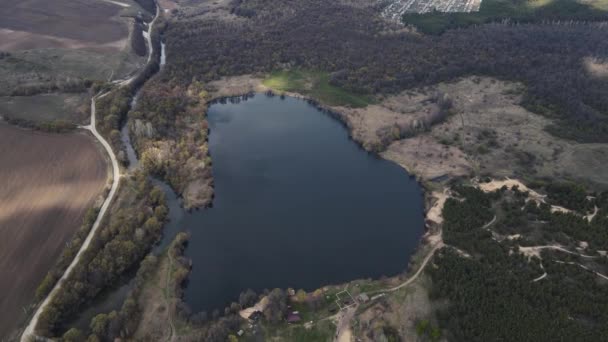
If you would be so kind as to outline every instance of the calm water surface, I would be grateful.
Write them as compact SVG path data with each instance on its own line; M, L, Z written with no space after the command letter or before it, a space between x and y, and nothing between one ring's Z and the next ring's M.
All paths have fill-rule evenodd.
M184 299L194 311L220 309L238 298L239 293L249 287L257 291L279 287L312 290L323 285L367 277L392 276L404 270L423 232L423 202L420 186L399 166L366 153L348 138L347 130L337 121L301 100L257 95L247 101L239 103L215 104L209 108L210 142L216 195L213 208L179 216L178 222L173 221L172 226L193 233L186 255L193 259L193 269Z

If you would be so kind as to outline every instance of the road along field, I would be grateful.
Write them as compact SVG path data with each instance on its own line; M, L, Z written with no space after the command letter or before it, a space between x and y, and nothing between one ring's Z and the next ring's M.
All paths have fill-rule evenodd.
M104 156L92 138L80 133L61 135L38 133L0 124L0 180L0 279L0 336L7 336L25 319L24 308L30 305L36 288L47 272L55 263L65 244L82 224L86 210L100 201L108 176L108 167Z

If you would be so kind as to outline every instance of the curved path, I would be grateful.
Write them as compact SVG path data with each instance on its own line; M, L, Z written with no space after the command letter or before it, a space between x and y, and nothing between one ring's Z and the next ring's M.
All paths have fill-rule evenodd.
M386 292L393 292L407 286L417 279L422 272L425 268L428 263L432 258L437 250L443 247L445 247L444 246L443 242L438 242L432 249L425 258L421 265L415 274L406 281L399 285L392 288L387 289Z
M152 21L148 24L148 28L147 32L142 32L143 35L147 42L148 50L148 57L146 63L146 65L150 63L152 59L154 48L152 42L152 38L151 36L154 25L160 14L161 9L157 4L156 10L156 14ZM123 80L119 80L115 81L119 86L123 86L130 85L137 75L133 76Z
M566 264L573 265L577 265L582 268L597 275L598 276L607 280L608 280L608 276L605 275L595 271L581 264L574 262L570 262L556 261L556 263Z
M544 249L550 249L559 251L584 258L589 258L591 259L599 257L590 255L582 254L570 251L561 246L557 245L544 245L542 246L519 246L519 251L526 255L535 255L539 257L540 251Z
M35 332L35 327L37 326L40 315L45 309L59 290L64 280L68 278L80 260L82 255L91 243L99 227L101 222L117 191L121 175L117 159L110 145L98 132L96 128L96 99L106 96L108 92L94 96L91 100L91 115L90 124L86 126L80 126L79 128L85 129L91 132L96 139L100 142L110 157L112 165L112 177L113 179L111 188L87 237L73 260L62 276L57 282L51 291L39 306L23 332L20 341L25 342L32 340L32 337L36 337ZM149 25L147 37L149 49L148 60L148 64L152 58L153 48L151 38L151 33L154 25L160 13L160 9L157 4L157 12L154 18ZM129 85L134 78L133 77L117 84L120 86Z
M91 120L90 125L80 127L91 132L102 145L110 157L112 165L112 177L113 179L111 188L87 237L73 260L62 276L57 282L45 299L37 309L34 315L25 329L21 337L21 342L26 342L30 340L30 336L35 336L34 330L38 322L39 317L59 290L64 280L68 278L74 268L80 260L83 253L89 246L98 229L103 218L110 204L114 197L117 190L120 178L120 171L116 156L108 142L100 135L96 129L96 110L95 101L98 96L94 96L91 101Z

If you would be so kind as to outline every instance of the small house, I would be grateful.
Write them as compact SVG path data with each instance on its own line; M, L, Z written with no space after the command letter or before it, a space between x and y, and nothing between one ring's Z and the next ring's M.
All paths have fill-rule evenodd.
M287 322L291 324L293 323L297 323L301 321L301 318L298 312L292 312L294 313L290 313L287 318Z

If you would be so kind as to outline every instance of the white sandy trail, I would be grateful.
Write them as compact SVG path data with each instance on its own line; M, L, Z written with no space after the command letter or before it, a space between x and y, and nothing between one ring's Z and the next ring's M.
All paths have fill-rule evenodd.
M36 337L35 331L40 315L45 309L59 290L64 280L68 278L73 270L80 260L83 253L89 246L95 235L106 212L114 197L118 187L120 178L120 171L116 157L110 145L98 132L96 128L96 99L105 97L109 92L93 97L91 101L91 120L90 125L79 127L90 131L94 136L102 145L110 157L112 165L112 173L113 180L111 188L87 237L77 254L62 276L38 308L22 334L20 341L25 342L30 341L32 337ZM151 33L154 25L161 11L158 5L156 15L149 25L147 38L149 46L148 64L152 58L153 48L151 40ZM127 80L119 83L119 86L128 85L135 77L135 76ZM112 0L105 0L121 6L131 6Z
M577 253L566 249L561 246L557 245L548 245L544 246L533 246L525 247L519 246L519 251L523 254L527 256L536 256L540 258L540 251L543 249L551 249L574 255L579 256L583 258L595 258L598 256L594 256Z
M114 4L122 7L125 8L131 7L131 5L117 1L111 0L101 0L105 2Z
M70 276L75 266L80 262L82 254L89 246L98 229L103 218L110 204L114 197L117 190L120 178L120 171L116 157L109 143L100 135L96 129L96 111L95 104L96 96L91 99L91 121L90 125L80 127L90 131L102 145L110 157L112 165L112 174L113 180L111 188L87 237L74 259L49 294L38 308L21 336L21 342L25 342L29 341L31 336L35 336L35 329L40 315L45 309L59 290L64 280Z
M606 280L608 280L608 276L605 275L595 271L581 264L574 262L570 262L556 261L557 263L573 265L577 265L582 268L597 275L598 276Z
M352 331L350 326L350 322L354 316L358 306L356 305L354 306L349 306L346 310L342 311L340 316L338 316L338 320L336 323L336 334L334 342L351 342L352 336Z
M398 290L409 285L410 284L414 281L415 281L425 268L427 264L432 258L437 250L443 247L444 246L443 242L438 242L432 249L428 254L421 265L417 271L413 276L403 283L395 287L386 290L386 292L393 292Z

